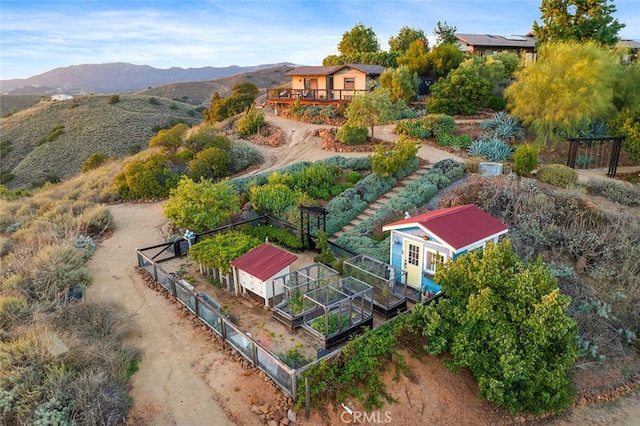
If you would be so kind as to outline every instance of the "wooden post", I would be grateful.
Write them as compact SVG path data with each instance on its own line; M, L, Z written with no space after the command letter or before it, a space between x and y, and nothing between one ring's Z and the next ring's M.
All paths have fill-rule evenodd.
M305 418L308 420L310 416L310 390L308 378L309 377L305 377Z

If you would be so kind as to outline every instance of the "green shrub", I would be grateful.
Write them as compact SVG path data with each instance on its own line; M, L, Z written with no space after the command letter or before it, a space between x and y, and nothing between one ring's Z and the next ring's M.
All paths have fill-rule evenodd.
M386 150L382 144L376 146L375 153L371 159L373 173L383 177L389 176L405 167L409 163L416 158L419 147L419 145L403 136L402 136L391 150Z
M106 154L100 153L91 154L83 164L81 168L81 172L84 173L97 168L101 166L107 162L109 158Z
M304 247L300 237L293 231L271 225L264 226L243 226L239 229L245 233L254 237L260 241L264 241L268 238L269 241L286 247L295 250L300 250Z
M351 183L355 183L362 179L362 175L359 172L352 170L348 173L347 177L347 181Z
M113 105L121 101L119 95L116 94L109 97L108 103L111 105Z
M149 98L149 103L153 105L160 105L160 103L157 98L153 97Z
M309 117L316 117L320 115L320 110L317 106L313 105L306 107L304 111L304 116Z
M487 102L486 107L495 111L503 111L506 107L506 101L502 96L494 95L492 96L491 96Z
M64 126L62 125L58 125L53 128L48 134L48 135L42 138L37 142L37 146L39 146L45 143L51 142L55 140L57 138L63 133L64 133Z
M4 158L7 155L13 150L12 142L8 140L4 140L0 141L0 159Z
M589 193L602 196L612 201L622 204L631 206L636 205L640 205L640 188L637 186L620 183L614 180L590 179L585 185Z
M228 175L232 160L228 152L216 147L211 147L199 152L189 164L189 176L196 181L202 178L216 180Z
M338 131L336 135L337 139L342 143L346 145L357 145L365 143L367 139L368 133L368 129L365 127L358 127L347 123L341 127Z
M538 163L538 158L536 150L529 144L524 144L519 146L518 146L514 154L514 166L513 170L518 176L528 177L533 170L537 167Z
M287 209L296 205L302 193L295 191L286 185L281 183L268 183L268 184L250 188L250 200L253 207L260 212L273 214L277 216L284 214Z
M234 142L229 151L229 155L231 159L230 169L231 173L237 173L259 163L263 160L263 156L259 150L253 146L242 142Z
M154 154L143 160L132 161L126 164L123 171L114 178L113 185L121 198L128 199L146 199L163 198L169 195L169 191L177 186L178 180L178 176L170 171L166 166L167 158L164 154Z
M324 117L331 118L337 117L336 116L336 111L335 107L331 106L330 106L320 109L319 114Z
M445 114L428 114L422 121L429 124L428 125L434 133L441 131L453 133L455 129L455 120L452 116Z
M265 126L265 116L264 112L256 109L253 104L246 113L236 122L235 129L237 133L241 136L246 138L251 135L255 134L259 132L261 128Z
M331 188L334 186L341 174L341 170L334 166L330 166L323 162L317 162L310 165L306 168L297 172L291 174L293 187L297 190L305 193L313 199L328 199L331 193Z
M537 173L537 177L540 181L559 187L565 188L571 185L577 184L578 180L578 175L577 171L567 166L560 164L549 164L540 168Z

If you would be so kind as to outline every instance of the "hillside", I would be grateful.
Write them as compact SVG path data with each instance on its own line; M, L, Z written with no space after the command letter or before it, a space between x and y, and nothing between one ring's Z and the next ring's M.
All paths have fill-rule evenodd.
M42 97L39 95L33 95L25 94L23 95L0 95L0 117L3 117L8 114L13 114L31 107L40 101Z
M116 157L122 157L147 147L149 139L160 129L170 127L180 121L192 125L202 121L202 114L191 105L166 99L140 95L119 95L120 101L112 104L108 95L78 97L67 101L41 102L31 108L2 119L1 123L4 152L0 166L0 175L8 188L27 188L41 183L46 180L53 181L70 177L78 173L83 163L91 154L100 153ZM9 172L15 177L6 182ZM50 141L44 142L45 137Z
M191 104L209 106L212 94L217 91L223 97L229 96L234 85L245 82L251 83L257 86L260 94L266 93L266 89L282 85L290 82L290 78L284 75L293 67L285 66L278 66L270 68L263 69L247 73L244 73L209 81L197 81L190 82L174 83L152 88L137 92L138 94L163 97L189 103Z
M253 66L206 67L185 69L177 67L166 69L160 69L145 65L136 65L128 63L109 63L105 64L88 64L57 68L47 72L24 79L0 80L1 93L14 94L30 94L49 95L57 93L77 94L100 93L118 93L136 91L155 86L178 82L201 81L216 79L273 67L293 64L265 64Z

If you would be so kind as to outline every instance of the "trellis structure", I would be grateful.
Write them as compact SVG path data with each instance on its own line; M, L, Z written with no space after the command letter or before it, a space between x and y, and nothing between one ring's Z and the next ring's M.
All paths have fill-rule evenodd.
M373 288L373 309L388 319L396 315L400 312L405 311L407 307L407 272L399 269L389 264L361 254L344 261L343 266L343 273L344 277L353 277L371 285Z
M325 348L329 348L347 339L352 335L361 331L366 327L372 328L373 324L372 286L352 277L347 277L334 284L318 288L303 295L303 307L304 311L302 327L313 336L318 339Z
M570 144L567 161L567 166L573 168L579 167L584 169L591 168L604 168L608 163L608 169L607 176L611 178L616 178L617 169L623 136L617 136L613 137L597 137L567 138Z
M274 298L273 317L293 329L301 325L303 320L303 298L304 294L312 290L335 283L339 280L339 273L333 269L321 263L316 263L272 279L272 285L274 288L274 295L276 287L285 289L283 293Z

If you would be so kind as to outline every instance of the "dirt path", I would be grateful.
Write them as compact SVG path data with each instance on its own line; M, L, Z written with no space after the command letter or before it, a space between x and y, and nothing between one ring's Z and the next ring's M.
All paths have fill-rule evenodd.
M166 221L163 217L160 203L147 204L121 204L110 206L117 227L112 236L101 243L89 264L95 279L87 292L88 298L118 305L130 318L132 330L124 346L137 348L141 352L140 370L133 376L131 395L134 401L130 424L147 425L261 425L257 416L247 415L246 388L252 391L269 390L257 375L244 376L241 366L216 349L209 336L180 316L175 304L145 285L141 277L135 270L135 249L164 241L160 231Z

